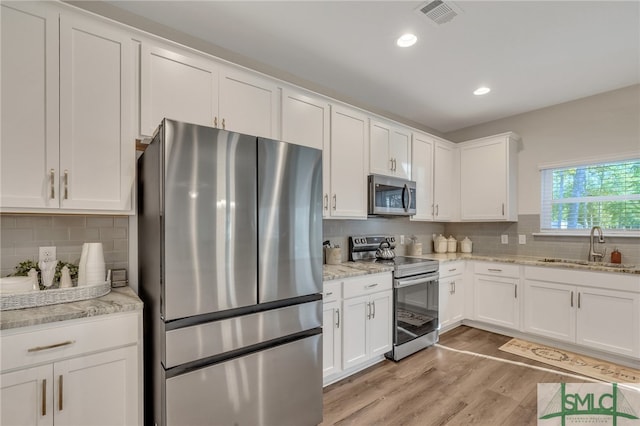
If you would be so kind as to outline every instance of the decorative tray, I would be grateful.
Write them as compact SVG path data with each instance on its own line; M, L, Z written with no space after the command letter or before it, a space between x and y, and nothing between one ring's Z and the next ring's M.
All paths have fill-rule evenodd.
M0 306L0 311L20 309L41 306L72 302L90 299L100 297L108 294L111 290L111 281L106 281L101 283L68 288L43 290L32 291L23 293L5 294L0 296L1 305Z

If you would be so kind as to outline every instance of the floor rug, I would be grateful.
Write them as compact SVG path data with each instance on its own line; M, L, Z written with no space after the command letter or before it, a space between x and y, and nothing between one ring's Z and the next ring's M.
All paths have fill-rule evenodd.
M551 347L514 338L499 348L500 350L577 373L590 377L609 382L624 383L640 383L640 370L615 364L564 350Z

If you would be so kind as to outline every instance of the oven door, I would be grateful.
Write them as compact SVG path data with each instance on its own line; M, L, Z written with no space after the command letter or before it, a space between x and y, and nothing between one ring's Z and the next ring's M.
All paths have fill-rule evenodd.
M397 346L437 330L439 326L438 309L438 273L394 279L394 344Z

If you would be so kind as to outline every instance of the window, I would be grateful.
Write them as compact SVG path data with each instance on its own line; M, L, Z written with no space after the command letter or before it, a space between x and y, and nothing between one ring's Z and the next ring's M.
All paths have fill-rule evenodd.
M604 229L622 233L637 234L640 229L640 158L558 167L542 167L542 184L541 231L570 231L589 230L594 226L599 226Z

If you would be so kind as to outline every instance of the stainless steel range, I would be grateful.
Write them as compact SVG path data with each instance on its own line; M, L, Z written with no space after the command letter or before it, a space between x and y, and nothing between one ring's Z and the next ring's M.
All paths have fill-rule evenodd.
M349 241L349 259L353 261L382 263L393 265L393 295L394 309L393 316L394 326L392 351L385 355L389 358L397 361L437 342L439 328L438 305L438 295L439 262L435 260L397 256L392 259L382 259L376 257L376 253L380 254L379 248L385 248L387 242L391 249L395 249L395 238L391 236L350 236Z

